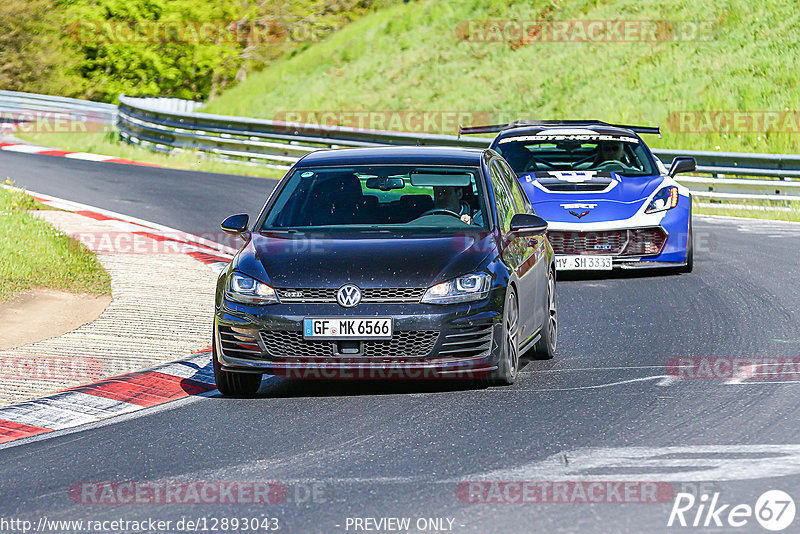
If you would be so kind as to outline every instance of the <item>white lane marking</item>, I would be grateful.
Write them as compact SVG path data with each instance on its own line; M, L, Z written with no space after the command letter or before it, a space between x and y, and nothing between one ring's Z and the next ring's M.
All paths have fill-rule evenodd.
M676 381L676 379L675 378L671 376L667 376L655 384L656 386L660 386L664 387L673 385Z
M39 146L33 145L26 145L21 144L8 146L3 147L3 150L14 152L27 153L35 153L44 151L53 150L46 147Z
M106 161L110 159L118 159L113 156L103 155L81 152L74 152L76 153L66 154L64 157L72 159L101 162Z
M87 423L99 421L100 417L91 414L78 412L75 408L71 409L65 408L61 405L47 403L46 398L32 401L25 401L0 409L0 419L11 421L18 423L55 430L67 428Z
M186 359L154 368L153 370L160 373L181 378L187 378L203 383L214 384L213 371L209 368L211 361L210 352L205 352Z
M559 452L541 461L507 469L500 469L463 477L459 481L472 478L478 480L605 480L613 479L636 481L722 481L756 479L800 474L800 444L784 444L780 445L716 445L661 447L624 447L586 448Z
M223 271L227 269L229 263L221 262L215 262L207 265L212 269L212 270L218 274L222 273Z
M45 397L32 401L48 406L82 415L88 415L95 416L99 419L123 413L134 411L141 408L140 406L119 400L93 395L78 391L66 391Z
M625 380L614 382L595 385L574 387L570 388L546 388L542 389L536 388L535 391L572 391L605 388L624 384L640 382L666 378L669 376L665 375L657 375L654 376Z

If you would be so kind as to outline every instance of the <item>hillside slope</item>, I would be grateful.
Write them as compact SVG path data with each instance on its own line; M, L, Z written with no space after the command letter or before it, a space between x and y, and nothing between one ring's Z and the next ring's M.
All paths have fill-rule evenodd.
M795 0L777 0L761 5L744 0L551 0L533 2L518 0L422 0L386 8L368 15L323 40L278 61L208 104L203 111L268 118L285 118L285 112L387 110L491 112L490 119L527 118L592 118L611 122L660 123L665 131L663 139L652 139L653 146L768 152L797 152L800 147L800 127L795 114L779 115L770 127L759 123L765 112L796 112L800 107L800 36L797 31L800 14ZM568 39L556 38L556 42L481 42L481 36L497 37L486 30L496 26L466 22L488 20L524 21L627 21L644 28L642 21L659 21L655 40L643 40L630 32L594 42L581 36L580 29L591 29L587 22L572 25ZM730 129L725 124L738 109L757 122ZM683 30L682 36L666 39L663 28ZM686 35L697 22L697 36ZM701 116L681 112L704 110Z

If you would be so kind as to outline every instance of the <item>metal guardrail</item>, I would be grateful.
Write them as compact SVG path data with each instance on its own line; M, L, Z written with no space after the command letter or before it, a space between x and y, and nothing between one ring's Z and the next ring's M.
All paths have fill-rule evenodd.
M0 112L21 110L83 114L90 112L101 115L116 126L124 141L158 151L169 152L176 150L197 151L233 162L255 163L283 170L309 152L330 148L399 145L453 146L484 148L491 142L491 138L373 130L311 124L302 124L195 112L201 103L173 98L136 98L120 95L120 106L74 99L0 90ZM710 174L714 177L681 176L677 179L699 197L723 200L763 200L800 201L800 181L794 182L800 175L800 155L763 154L655 149L654 154L667 164L676 156L690 156L696 159L698 172ZM777 179L730 178L731 176L766 177Z
M120 99L118 127L123 138L132 143L147 145L156 150L169 151L176 149L199 151L233 160L263 163L278 169L287 169L298 159L309 152L325 148L395 145L461 146L481 148L489 145L491 138L371 130L311 124L302 124L191 112L165 112L155 108L145 99L132 98L122 95ZM800 200L800 183L788 181L800 177L800 155L788 155L654 149L654 154L668 164L676 156L690 156L696 159L698 172L712 174L715 178L681 176L679 180L699 196L723 199L753 199ZM782 180L744 179L729 179L729 175L779 178Z
M47 119L48 115L54 115L76 121L102 122L111 128L117 122L117 105L70 98L12 91L0 90L0 114L5 120L9 117L17 117L24 121L28 120Z

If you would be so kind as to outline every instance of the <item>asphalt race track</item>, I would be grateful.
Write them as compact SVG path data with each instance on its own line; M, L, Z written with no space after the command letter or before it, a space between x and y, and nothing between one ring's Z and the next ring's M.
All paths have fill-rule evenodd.
M264 380L258 399L196 397L80 429L15 443L0 450L0 516L36 519L154 519L276 517L285 532L355 532L356 518L409 517L413 528L418 518L444 518L452 532L637 532L656 531L765 532L753 516L743 527L666 528L672 506L671 495L660 503L580 502L475 503L456 492L460 483L472 481L645 481L669 484L675 493L718 494L719 504L754 504L766 490L781 489L798 499L800 484L800 380L675 379L666 371L669 360L679 357L730 358L795 358L800 352L797 279L800 224L764 223L695 216L695 270L693 274L635 273L559 280L559 345L556 360L529 362L512 388L470 389L459 383L356 382L347 384ZM110 209L188 231L213 232L224 215L242 211L255 214L274 181L2 153L2 175L31 190ZM279 504L87 504L69 493L78 483L273 481L287 488ZM693 522L697 505L685 516Z

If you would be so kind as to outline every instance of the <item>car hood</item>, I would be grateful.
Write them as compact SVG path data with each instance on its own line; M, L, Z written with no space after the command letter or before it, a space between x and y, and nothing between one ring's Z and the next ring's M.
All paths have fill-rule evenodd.
M493 234L486 232L471 232L457 235L412 238L391 236L371 237L356 236L315 238L304 234L254 234L238 255L236 268L278 288L337 288L346 283L353 283L362 287L424 287L477 270L485 258L495 250Z
M624 177L612 172L608 173L533 173L519 178L524 189L538 215L551 222L598 222L632 218L647 200L664 181L664 176Z

